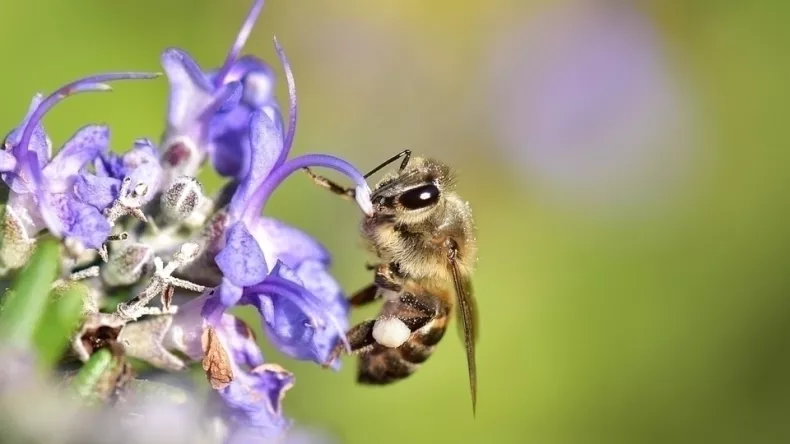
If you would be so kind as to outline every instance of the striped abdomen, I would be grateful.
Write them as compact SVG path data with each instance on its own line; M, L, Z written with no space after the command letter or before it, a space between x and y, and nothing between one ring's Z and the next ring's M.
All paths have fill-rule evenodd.
M437 298L426 296L416 298L410 295L404 295L397 301L386 302L380 318L394 316L402 320L412 331L411 335L407 341L397 348L389 348L379 344L375 344L372 349L359 356L358 383L382 385L391 383L405 378L413 373L424 362L428 359L434 350L436 345L443 337L449 321L449 306ZM426 306L431 308L431 314L425 312Z

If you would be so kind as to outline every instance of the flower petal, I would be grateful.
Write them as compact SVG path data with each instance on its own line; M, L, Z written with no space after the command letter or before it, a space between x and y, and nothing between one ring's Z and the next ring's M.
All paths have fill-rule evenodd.
M240 217L247 205L250 198L255 192L261 182L266 178L276 165L279 155L283 148L283 135L273 120L264 112L258 111L253 114L250 120L250 132L251 158L249 171L237 189L229 206L229 212L234 217Z
M36 167L40 170L49 162L51 151L51 143L40 122L35 125L29 143L28 148L29 152L32 152L34 157L19 158L21 151L18 146L24 129L34 112L43 100L42 94L36 94L32 100L28 111L25 117L19 125L7 135L4 141L6 150L11 149L11 153L16 159L17 164L16 167L21 170L16 172L3 174L2 178L15 193L27 193L32 191L31 186L32 180L30 168ZM31 158L37 159L37 165L27 165Z
M221 338L226 348L230 353L233 360L237 363L243 364L252 368L263 364L264 362L260 348L258 346L252 331L241 319L226 313L222 318L220 327L217 331Z
M66 194L45 194L41 197L46 200L39 206L42 212L42 216L50 230L59 234L66 238L73 238L80 241L87 248L99 248L105 241L111 230L109 223L97 208L82 202Z
M170 126L176 128L181 128L194 122L198 115L213 102L212 87L196 62L185 52L178 49L172 48L165 51L161 57L161 63L170 86L170 94L168 104L167 119Z
M78 239L88 248L100 248L110 234L111 228L105 217L94 207L74 201L73 209L75 217L73 222L64 232L65 236Z
M211 122L209 127L211 141L214 146L211 152L211 163L220 175L227 177L233 177L242 180L249 170L250 156L250 146L249 125L251 112L246 106L237 106L228 112L217 114Z
M140 183L144 183L148 188L148 192L140 199L143 204L147 203L157 195L163 180L164 174L163 168L160 164L156 149L151 141L146 139L140 139L135 142L135 147L125 153L122 157L122 162L124 173L124 177L119 177L120 180L127 176L132 179L131 184L132 189Z
M35 152L38 158L40 167L44 167L51 157L51 144L48 137L43 128L42 124L38 122L33 131L28 148L31 151ZM20 141L23 130L32 116L34 112L45 98L40 94L36 94L31 101L28 111L25 117L18 127L11 132L6 138L6 143L15 147Z
M270 438L280 435L289 425L289 421L282 416L282 401L287 391L294 385L294 378L292 374L281 367L273 364L263 364L249 371L242 371L235 373L238 377L227 387L218 392L225 402L228 416L233 424L231 428L231 436L227 442L239 443L254 442L260 442L260 438ZM248 441L254 437L259 441Z
M96 208L102 210L110 206L117 197L120 189L121 180L111 177L102 177L91 174L80 174L77 178L74 184L74 193L77 198L83 202Z
M257 108L270 104L274 102L275 82L275 78L273 70L268 66L257 60L253 62L243 62L249 65L245 67L247 71L242 81L243 87L243 101L250 106Z
M0 150L0 172L6 173L7 172L12 172L15 168L17 164L16 158L9 152L4 150Z
M331 257L328 251L318 242L306 233L298 229L273 218L262 217L254 223L251 229L253 235L262 247L266 256L267 263L274 263L279 260L289 267L296 269L303 262L307 260L314 260L328 266Z
M339 315L344 319L347 313L347 303L339 284L327 270L325 263L310 259L301 263L296 270L296 274L304 287L317 298L325 303Z
M263 252L255 239L249 232L244 224L240 222L230 227L226 235L226 246L214 259L223 273L224 277L234 284L241 287L261 283L268 273L268 267Z
M232 307L236 305L243 295L243 289L240 287L232 283L229 279L223 278L222 282L218 288L218 298L219 306L213 314L221 313L220 308L223 310L227 307ZM204 317L208 317L205 313Z
M62 148L43 171L47 178L51 180L63 180L76 175L87 164L91 162L101 154L107 151L109 142L109 128L104 125L87 125L80 129L64 144Z
M333 301L325 301L309 292L303 285L296 273L279 262L263 283L246 288L241 303L252 305L258 310L264 322L263 326L269 338L281 352L297 359L308 360L323 364L337 341L347 328L347 304L343 298L337 298ZM335 365L340 365L338 360Z

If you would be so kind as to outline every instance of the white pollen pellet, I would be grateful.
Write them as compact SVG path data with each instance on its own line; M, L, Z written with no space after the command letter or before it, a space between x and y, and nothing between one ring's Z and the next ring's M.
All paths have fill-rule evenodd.
M374 339L380 344L389 348L397 348L408 340L411 332L407 325L399 319L394 317L390 318L379 319L374 323L372 334Z

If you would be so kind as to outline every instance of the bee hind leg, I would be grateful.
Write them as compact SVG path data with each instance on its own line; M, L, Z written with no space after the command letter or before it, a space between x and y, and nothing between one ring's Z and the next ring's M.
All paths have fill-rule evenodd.
M365 353L373 348L377 343L373 335L373 330L376 320L367 320L351 328L346 334L347 340L350 346L350 354L356 354ZM345 350L345 345L342 341L338 341L326 360L322 365L324 368L328 368Z
M388 303L383 314L376 319L363 321L350 329L346 335L351 354L359 355L369 353L376 348L381 350L398 348L410 338L412 333L420 329L436 318L441 308L438 300L418 297L407 293L401 295L399 299ZM322 366L329 367L345 350L345 344L339 340Z

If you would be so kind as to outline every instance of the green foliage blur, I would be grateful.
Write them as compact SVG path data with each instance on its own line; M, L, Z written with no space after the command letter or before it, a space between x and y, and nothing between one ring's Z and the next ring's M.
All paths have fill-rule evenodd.
M463 349L452 329L428 363L410 379L386 388L356 386L354 360L347 357L339 374L282 358L263 343L267 358L296 371L297 385L286 395L285 408L300 424L324 429L344 443L515 442L548 443L777 443L790 441L790 243L790 186L787 111L790 71L790 4L768 0L751 2L670 0L633 3L653 23L682 82L699 137L685 175L659 196L617 206L587 202L550 192L497 145L495 119L480 121L479 117L497 115L482 77L499 30L557 3L546 0L447 1L269 0L245 50L276 62L270 38L275 33L291 59L299 93L300 119L294 152L322 151L342 155L364 169L404 148L443 159L460 170L458 190L473 206L478 227L479 265L474 282L480 311L481 339L478 348L479 394L477 417L472 419ZM184 47L206 68L220 65L249 5L247 0L139 0L134 2L33 0L26 2L1 2L0 52L4 59L0 125L9 130L21 120L34 93L47 92L82 75L113 70L159 70L158 56L166 46ZM139 136L158 140L164 125L166 81L116 83L114 93L77 96L59 105L44 121L56 146L80 126L90 122L109 122L115 149L126 149ZM371 280L357 236L358 209L294 176L264 210L315 235L334 253L334 273L349 293ZM375 315L375 308L365 308L353 316L355 322ZM221 182L207 173L207 188L216 190Z

